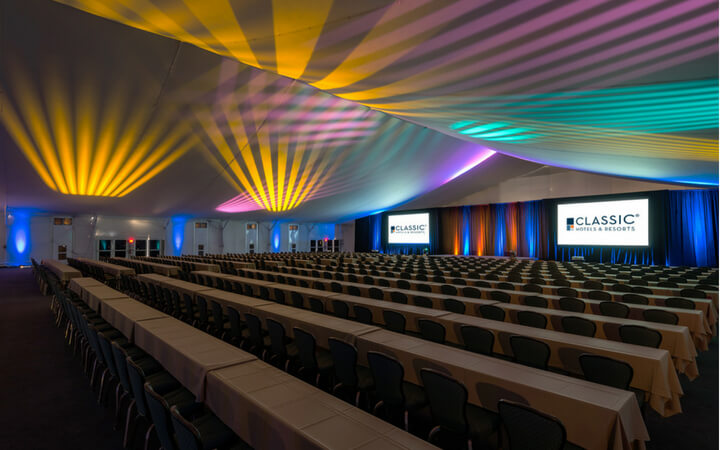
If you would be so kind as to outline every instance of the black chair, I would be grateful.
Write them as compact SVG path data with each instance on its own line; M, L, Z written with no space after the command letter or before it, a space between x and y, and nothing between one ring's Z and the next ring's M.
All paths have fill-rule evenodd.
M455 299L443 299L443 306L445 310L460 314L465 314L466 307L463 302Z
M343 391L349 391L353 394L355 407L359 407L360 403L361 394L368 394L374 387L374 383L371 371L367 368L357 365L357 350L353 345L332 337L328 339L330 352L334 363L334 370L336 382L333 388L333 394L337 395Z
M573 312L584 313L586 306L585 302L577 298L569 297L563 297L559 299L559 306L561 310Z
M654 293L653 290L647 287L641 286L633 286L632 288L632 292L638 294L642 294L651 295Z
M604 288L604 284L598 281L588 280L583 282L583 288L585 289L598 290L603 290Z
M616 292L625 292L629 293L633 291L632 287L628 284L618 283L612 285L610 290Z
M396 291L392 291L390 294L391 298L391 301L397 303L402 304L406 304L408 303L408 299L407 295L401 292Z
M349 319L349 309L348 305L344 302L339 300L332 300L332 304L333 312L332 310L333 315L339 318L344 319Z
M430 369L421 369L420 374L430 406L433 428L429 434L428 439L431 443L442 445L444 434L451 442L468 441L468 448L478 447L483 448L495 448L498 440L497 435L499 427L499 416L492 412L476 406L468 404L467 399L468 395L467 390L461 382L440 372Z
M211 300L210 303L211 311L213 319L211 323L211 334L224 340L230 340L231 330L231 325L223 313L222 306L216 300Z
M630 308L626 305L622 303L607 301L602 301L599 305L601 315L612 317L624 318L628 317L630 312Z
M298 372L301 377L308 378L314 378L314 384L318 387L323 376L329 376L333 370L333 361L330 353L325 350L317 348L314 336L308 332L298 327L294 327L293 331L298 351L298 362L300 366Z
M286 336L286 332L284 326L280 323L270 318L266 318L266 322L270 343L267 354L268 362L286 371L290 369L291 364L297 359L299 351L296 344Z
M642 305L646 305L649 303L648 298L642 295L637 294L633 293L627 293L622 295L622 303L638 304Z
M541 286L536 284L529 283L524 285L521 290L525 292L543 293L542 292L543 290Z
M310 297L308 301L309 301L311 311L323 314L324 312L324 306L323 302L319 299L318 298Z
M443 325L428 319L417 319L418 326L421 336L423 339L438 343L443 344L445 343L445 339L446 331Z
M337 293L343 293L343 288L341 284L336 282L331 282L331 291Z
M383 310L383 318L385 326L388 330L400 333L405 333L406 325L406 321L405 317L401 314L397 312L388 310Z
M509 339L513 355L513 360L518 363L531 367L546 370L550 355L550 347L545 343L535 339L524 336L512 335Z
M197 403L181 408L177 406L171 406L171 415L179 450L199 450L228 447L239 441L238 437L226 425L210 412L203 409L202 404ZM249 446L245 445L239 448L249 449Z
M547 318L543 315L539 313L532 311L518 311L517 316L517 322L521 325L528 326L536 328L545 329L547 325Z
M603 291L597 290L593 290L588 292L588 297L589 299L605 301L611 301L612 297L610 293Z
M271 342L269 336L265 335L262 329L262 325L260 320L256 315L249 313L245 313L245 321L248 331L248 335L246 340L248 343L249 351L264 359L266 352L271 347Z
M357 286L350 285L348 286L347 287L347 291L348 295L355 296L362 296L362 294L360 290Z
M621 341L626 343L650 347L659 348L662 341L662 336L660 332L643 326L635 325L621 325L619 330Z
M630 387L634 374L633 368L628 363L600 355L586 354L581 354L579 357L580 366L584 377L589 381L624 390L628 390L634 393L643 413L645 409L645 393L640 390L633 389Z
M587 319L579 317L567 316L561 319L561 321L564 332L589 337L594 337L596 332L596 327L595 323Z
M242 320L238 311L234 308L230 306L227 306L228 319L230 324L230 343L236 346L242 346L245 341L249 337L249 333L245 324Z
M506 303L510 303L511 299L510 295L508 293L500 291L490 291L489 296L490 294L490 299L493 300Z
M694 301L684 298L674 297L670 297L665 300L665 306L668 307L693 310L696 309L696 305Z
M411 287L410 283L406 280L402 279L398 280L397 280L396 284L397 288L407 290L409 290Z
M465 348L471 352L492 356L493 355L494 339L495 341L494 334L490 331L479 327L467 325L462 325L460 328L461 334Z
M643 311L643 317L645 321L668 324L673 325L677 325L679 320L677 314L668 311L657 309L649 309Z
M304 300L303 296L299 292L291 291L291 301L293 306L299 308L304 308Z
M458 293L457 289L455 286L447 284L443 284L440 288L441 289L441 293L445 295L457 295Z
M414 296L413 298L413 302L415 306L423 307L428 308L432 308L433 306L433 302L429 298L421 296Z
M538 296L534 296L525 296L523 299L523 303L527 306L538 307L543 308L547 308L548 304L547 299L543 297Z
M499 321L504 321L505 317L505 310L499 307L492 305L481 305L476 309L481 317L487 319Z
M462 292L463 296L473 298L479 299L482 298L482 291L474 287L468 287L470 286L462 288Z
M508 282L501 282L497 284L497 288L503 290L515 290L515 285L512 284Z
M507 432L508 442L507 450L541 449L546 450L574 450L582 448L567 441L565 426L556 418L523 404L501 399L497 405L501 423Z
M380 300L384 300L384 295L383 291L377 288L372 287L370 288L369 289L369 294L372 299Z
M171 418L171 408L174 406L181 407L187 407L195 403L195 397L191 392L184 388L175 380L170 383L157 382L150 379L144 383L145 399L147 405L147 409L151 418L157 435L163 449L167 449L172 450L176 448L176 439Z
M401 415L405 430L409 429L409 418L412 413L417 413L427 405L427 398L423 389L415 384L404 381L404 367L394 358L379 352L369 351L367 357L375 385L375 391L374 396L377 401L373 408L373 414L377 414L382 408L390 421L394 423L400 422L397 418Z
M680 296L686 298L704 299L708 297L707 293L703 291L698 289L686 288L687 289L682 289L680 292Z
M374 325L373 320L372 311L365 307L358 305L353 305L354 319L359 322L370 325Z

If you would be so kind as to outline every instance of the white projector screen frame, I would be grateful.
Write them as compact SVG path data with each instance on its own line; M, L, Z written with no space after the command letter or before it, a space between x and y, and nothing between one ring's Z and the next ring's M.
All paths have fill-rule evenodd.
M387 243L391 245L406 244L419 244L428 245L430 242L430 212L421 212L423 213L401 214L392 214L387 216Z
M645 247L649 246L649 198L638 198L624 200L566 203L558 204L556 212L557 222L557 244L563 246L596 246Z

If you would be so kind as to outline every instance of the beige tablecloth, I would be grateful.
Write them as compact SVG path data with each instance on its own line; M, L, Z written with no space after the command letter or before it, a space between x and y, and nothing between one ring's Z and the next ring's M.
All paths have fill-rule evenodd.
M193 393L198 401L203 402L205 395L205 382L206 376L210 371L258 359L256 357L176 319L170 317L136 322L134 330L134 343L151 355L184 386Z
M90 286L82 288L82 294L81 298L95 311L101 312L101 304L107 301L117 299L126 299L130 297L105 285L99 286Z
M469 402L496 411L498 399L503 398L522 402L560 419L567 431L568 440L589 450L625 449L644 448L644 443L649 437L635 397L631 392L616 389L574 378L531 368L495 358L480 355L384 330L358 336L359 363L367 365L367 351L379 351L397 358L405 369L405 380L421 385L420 368L432 368L447 373L465 384Z
M582 374L578 358L583 353L598 354L627 362L633 367L634 375L631 386L648 392L650 396L650 405L660 414L667 417L681 412L680 396L684 394L668 351L664 350L638 346L609 340L572 335L555 331L541 329L458 314L449 314L435 320L445 326L447 333L446 340L455 343L462 343L460 328L463 325L472 325L492 331L495 336L494 352L503 355L512 356L512 350L509 341L511 335L520 335L530 337L545 342L551 349L549 365L571 373Z
M67 264L57 260L51 259L45 259L47 260L42 260L42 264L55 274L61 282L66 282L74 278L78 278L82 277L82 273L78 270L72 267Z
M126 299L118 299L103 303L101 310L102 317L115 328L119 330L128 340L133 341L135 323L143 321L171 317L160 311L133 299L128 298Z
M96 287L101 286L105 286L102 282L98 281L93 278L85 277L80 278L74 278L70 281L69 285L69 289L76 294L82 299L85 300L86 296L83 296L83 288L94 286Z
M254 448L313 450L318 448L335 449L431 449L435 447L371 415L353 407L349 404L261 361L252 361L246 363L213 371L208 374L206 405L225 423Z

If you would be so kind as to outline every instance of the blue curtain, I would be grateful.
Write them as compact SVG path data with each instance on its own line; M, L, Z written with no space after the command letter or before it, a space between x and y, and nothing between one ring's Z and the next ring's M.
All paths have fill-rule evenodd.
M706 190L668 191L667 214L668 225L667 242L668 250L666 264L671 265L700 266L718 266L718 189Z

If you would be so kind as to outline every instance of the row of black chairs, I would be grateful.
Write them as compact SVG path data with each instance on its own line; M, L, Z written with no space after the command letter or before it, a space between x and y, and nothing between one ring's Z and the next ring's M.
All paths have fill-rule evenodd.
M80 354L84 370L90 378L90 387L98 392L98 403L109 406L113 387L115 392L112 404L115 410L116 428L123 427L123 446L134 447L139 436L144 436L144 448L162 448L168 450L200 450L208 448L231 449L246 449L250 448L202 404L196 402L193 394L187 390L155 360L139 348L131 344L115 329L90 308L72 292L64 290L43 267L33 264L37 277L51 287L58 326L65 326L67 343L73 348L75 354Z
M409 417L422 416L422 411L429 408L433 426L428 436L431 442L442 443L471 440L481 444L495 442L499 418L493 413L467 403L467 392L461 383L439 372L424 368L421 373L425 388L404 381L404 370L401 364L391 356L376 352L368 352L368 368L357 364L357 349L349 343L333 338L329 340L329 351L318 347L312 334L298 327L293 329L294 340L289 338L282 324L267 318L265 327L256 315L249 313L241 314L232 307L226 307L228 315L224 317L222 306L213 300L209 304L201 294L194 305L189 295L184 297L189 300L181 317L212 334L253 353L277 366L321 387L324 381L329 382L325 387L333 393L361 407L363 397L369 410L391 422L409 429ZM505 406L498 405L499 410L517 408L544 419L547 423L562 426L556 420L526 407L505 402ZM140 295L158 288L140 287ZM481 339L471 338L472 345L482 345ZM173 293L165 294L170 289L162 288L163 296L175 297ZM510 433L510 441L522 432ZM555 431L547 434L555 436L562 434ZM478 328L467 332L485 331ZM509 431L514 426L506 424Z

